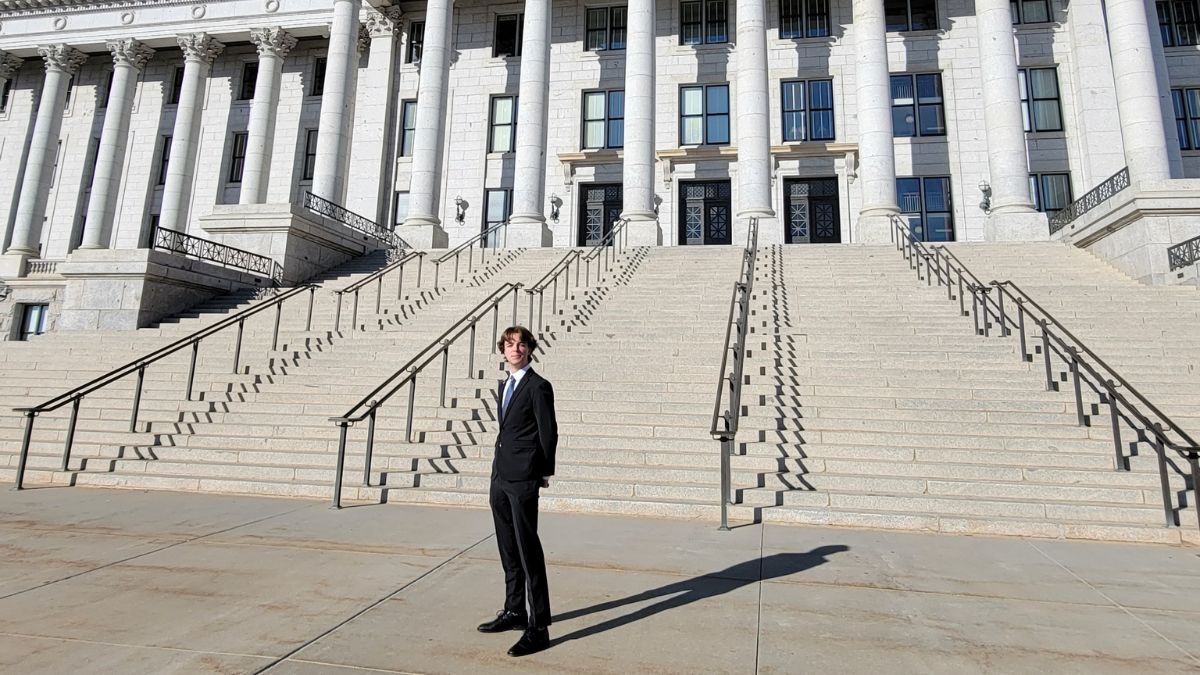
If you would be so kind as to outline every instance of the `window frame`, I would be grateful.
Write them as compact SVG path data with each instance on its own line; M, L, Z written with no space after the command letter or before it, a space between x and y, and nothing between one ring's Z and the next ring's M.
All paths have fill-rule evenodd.
M248 131L240 131L232 133L230 148L230 153L229 170L227 176L227 184L235 185L239 185L243 182L246 156L248 147Z
M97 110L106 110L109 104L114 77L114 71L110 69L106 71L99 87L97 102Z
M426 24L424 20L418 21L415 20L410 22L405 53L405 63L410 64L419 64L423 55L423 47L425 26Z
M832 141L836 140L836 130L835 109L833 95L832 78L820 78L818 79L785 79L780 81L781 131L781 139L785 143L819 142ZM814 112L829 112L830 130L828 137L816 137L813 124ZM830 107L813 108L812 104L813 98L813 87L818 84L828 84ZM786 106L787 96L787 87L802 84L801 90L803 94L803 107L789 110ZM802 129L802 138L789 138L788 114L801 114L803 120Z
M245 61L243 65L240 84L237 101L241 102L252 101L255 95L259 65L259 61Z
M309 95L313 97L323 97L323 94L327 71L328 58L324 56L314 58L312 74L312 81Z
M897 202L901 217L915 215L919 216L921 224L921 232L912 234L920 241L929 242L956 241L956 229L954 219L954 211L952 193L952 181L950 176L897 176L895 185ZM920 211L906 211L901 196L901 182L918 180L919 189ZM928 194L927 181L944 181L946 210L928 211ZM945 239L929 239L928 215L931 213L938 214L946 214L948 218L949 238Z
M679 44L683 46L699 46L707 44L726 44L730 43L729 28L729 9L727 0L687 0L680 3ZM695 22L685 22L688 5L694 5L700 18ZM697 36L695 40L688 40L685 28L693 25ZM720 6L721 18L713 18L714 6Z
M410 191L404 190L405 191L398 190L394 192L393 205L393 228L403 225L403 223L407 218L410 206ZM405 204L404 217L400 218L400 209L401 195L403 195Z
M603 89L599 90L586 90L582 92L581 119L581 140L580 145L582 150L620 149L624 147L624 89ZM587 98L591 95L604 95L604 112L601 118L588 118ZM588 145L588 122L598 122L602 124L603 132L602 131L603 141L599 146ZM621 125L621 144L613 144L612 139L612 124L619 121ZM613 98L614 94L620 94L620 116L614 115L613 110Z
M45 334L49 315L49 303L35 303L21 303L20 321L17 332L17 341L25 341L32 337ZM37 327L33 330L29 329L31 314L37 313Z
M415 140L415 120L417 112L417 99L407 99L401 101L401 139L399 151L399 157L411 157L413 150L413 144Z
M1073 200L1073 191L1069 172L1042 172L1029 174L1031 198L1035 209L1051 217L1059 211L1070 206ZM1065 179L1066 193L1066 200L1062 207L1051 210L1046 207L1044 195L1046 195L1047 179L1057 179L1060 178Z
M613 6L585 7L584 30L584 50L590 52L615 51L622 51L626 49L628 40L628 5L611 5ZM600 28L592 28L590 23L592 16L599 12L604 12L604 26ZM597 46L592 46L592 37L595 32L601 35L601 44ZM621 15L622 24L617 25L617 17L618 11ZM618 41L615 37L618 30L623 37Z
M830 0L779 0L779 14L778 35L780 39L795 40L831 37L832 32L831 23ZM789 22L794 22L798 27L794 32L792 28L787 27ZM823 14L813 12L822 5L824 10ZM794 12L784 13L789 9L794 9ZM814 20L820 22L814 25Z
M521 56L523 37L523 13L516 13L514 14L499 14L495 16L493 35L493 47L492 58L516 58ZM515 22L515 26L514 47L512 53L500 52L500 33L502 21L506 23L510 22Z
M301 182L311 182L315 176L315 169L318 135L318 129L311 128L305 130L305 146L301 170Z
M679 112L678 135L679 146L714 146L729 145L732 139L731 112L729 93L729 82L722 83L680 85L678 98ZM690 118L697 118L701 119L702 141L698 143L685 142L685 121ZM701 90L701 112L697 114L685 114L684 99L687 91L697 89ZM713 89L725 89L725 112L715 113L709 111L709 92ZM724 117L726 133L724 140L712 140L709 133L710 129L710 119Z
M12 91L16 74L14 73L12 77L8 78L0 89L0 114L8 113L11 100Z
M177 66L175 69L170 91L165 105L178 105L181 99L183 83L185 78L185 66Z
M885 32L915 32L931 30L937 30L940 26L940 17L937 6L937 0L884 0L884 12ZM926 2L931 5L930 9L932 17L931 25L913 28L914 2ZM905 3L905 22L904 27L888 23L888 2L901 2Z
M1043 23L1047 23L1053 21L1053 7L1050 0L1010 0L1010 16L1013 25L1031 25ZM1037 20L1030 20L1026 18L1026 5L1041 5L1044 9L1046 18Z
M1026 133L1056 133L1065 131L1061 97L1061 87L1057 74L1057 66L1049 67L1032 67L1018 68L1018 82L1023 121L1023 127ZM1032 89L1032 79L1029 74L1033 71L1049 71L1053 73L1056 96L1035 98ZM1039 108L1033 104L1046 101L1054 101L1057 114L1057 126L1044 128L1039 125L1040 114L1035 113Z
M495 225L510 220L513 209L513 188L500 188L485 188L483 197L482 218L480 233L482 234ZM505 209L504 220L489 220L490 210L490 198L491 194L503 194L505 198ZM489 238L485 236L480 239L480 248L496 248Z
M515 152L518 98L517 94L499 94L489 97L488 120L488 130L487 153L508 153ZM496 112L496 102L504 99L511 99L511 120L505 123L497 123L495 118ZM510 129L509 141L507 149L496 149L495 138L497 127L506 127Z
M946 99L941 72L921 72L917 73L889 73L889 96L891 100L893 127L893 138L939 138L946 137L948 133L948 127L945 109ZM912 92L911 103L905 103L897 104L894 90L892 86L892 81L901 77L909 78ZM938 95L938 102L921 103L922 99L920 92L920 78L936 77ZM925 133L923 129L923 119L922 110L932 108L940 108L941 131ZM913 121L913 133L899 133L895 121L896 110L900 108L907 108L912 111Z
M1189 4L1187 0L1157 0L1155 4L1158 25L1164 48L1171 47L1182 47L1200 45L1200 0L1191 0L1191 10L1194 17L1190 20L1180 20L1177 10L1180 5ZM1181 40L1181 30L1188 31Z
M1191 151L1200 150L1200 87L1183 87L1171 89L1172 101L1175 115L1177 134L1181 151Z
M159 162L159 167L156 187L165 186L168 173L170 155L173 138L173 134L160 135L161 151Z

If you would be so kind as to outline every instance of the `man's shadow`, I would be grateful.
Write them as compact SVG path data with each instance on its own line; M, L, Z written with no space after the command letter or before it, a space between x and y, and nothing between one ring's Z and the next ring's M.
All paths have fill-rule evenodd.
M553 617L554 622L564 621L658 598L666 599L635 611L565 635L552 641L551 645L591 636L647 618L656 614L733 591L753 583L790 576L828 562L828 556L850 550L848 546L842 545L820 546L806 553L779 553L746 561L717 572L669 584L626 597L559 614Z

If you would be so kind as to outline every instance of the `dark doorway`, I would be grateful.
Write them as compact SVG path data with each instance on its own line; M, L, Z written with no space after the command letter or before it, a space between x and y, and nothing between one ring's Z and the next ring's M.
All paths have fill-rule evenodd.
M840 243L840 222L838 204L838 186L836 178L790 178L785 180L785 201L786 217L785 242L790 244L795 243Z
M611 233L614 223L619 219L623 200L623 192L621 184L586 184L580 186L580 205L578 239L578 246L594 246L599 244Z
M732 243L731 184L727 181L691 182L681 182L679 243L683 245L727 245Z

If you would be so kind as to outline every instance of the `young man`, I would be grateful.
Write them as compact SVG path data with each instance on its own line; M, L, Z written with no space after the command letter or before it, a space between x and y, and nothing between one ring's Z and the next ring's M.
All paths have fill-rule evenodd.
M551 618L544 554L537 532L539 488L549 487L549 477L554 474L557 432L552 385L529 366L538 342L527 328L515 326L505 330L497 345L507 364L510 375L501 386L499 401L499 429L496 441L490 491L490 503L495 525L497 543L506 581L506 597L504 607L494 620L480 625L478 631L490 633L525 628L522 638L507 652L512 656L525 656L549 647L548 628ZM526 593L530 608L526 612Z

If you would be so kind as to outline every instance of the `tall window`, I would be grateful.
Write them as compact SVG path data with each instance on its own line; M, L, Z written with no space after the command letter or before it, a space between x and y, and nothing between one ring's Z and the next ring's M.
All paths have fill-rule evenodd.
M64 111L70 111L72 101L74 96L75 82L75 77L73 74L69 80L67 86L67 92L64 107Z
M613 90L611 91L583 92L583 133L582 146L586 149L611 148L623 148L624 90Z
M901 212L907 221L915 238L921 241L954 241L954 233L950 191L950 179L946 177L936 177L918 178L897 178L897 201Z
M803 38L826 37L830 35L829 0L780 0L780 27L779 32L780 38Z
M47 327L49 312L49 304L28 304L22 306L20 329L18 339L22 341L26 340L30 337L44 334Z
M406 58L406 63L420 63L422 55L425 21L413 21L410 25Z
M254 98L256 82L259 66L258 62L246 62L243 67L241 84L239 94L239 100L250 100Z
M417 101L413 100L407 100L402 102L402 132L400 150L400 156L404 157L408 157L412 156L413 144L415 137L415 120L417 109Z
M589 8L586 14L586 32L585 49L589 51L614 50L621 50L626 48L627 33L627 8L623 6L615 7Z
M229 183L242 183L248 138L248 132L238 132L233 134L231 149L228 180Z
M1011 19L1013 24L1025 24L1046 22L1050 21L1050 15L1049 0L1010 0Z
M11 96L13 78L8 78L0 91L0 112L7 112Z
M946 134L944 103L940 73L911 75L913 74L891 75L891 82L893 131L895 137L934 136L941 136Z
M884 0L886 30L890 32L929 30L937 28L936 0Z
M98 93L99 95L97 109L105 109L108 107L114 75L113 71L108 71Z
M158 169L158 173L156 185L160 186L165 185L168 170L168 166L172 143L172 136L167 135L162 137L160 160Z
M184 67L180 66L175 69L170 92L167 101L168 104L176 105L180 102L185 71Z
M1052 215L1071 204L1072 198L1069 173L1043 173L1030 175L1030 190L1036 210Z
M832 80L815 80L811 81L782 81L782 106L783 138L784 142L830 140L834 140L834 120L832 90Z
M1180 148L1184 150L1200 150L1200 87L1190 89L1175 89L1171 91Z
M485 190L484 222L482 226L482 231L487 231L508 220L512 210L511 189L506 188ZM488 248L495 248L501 245L503 233L499 230L485 237L481 245Z
M493 44L493 57L519 56L521 52L523 25L523 14L496 16L495 32Z
M512 96L496 96L491 99L489 141L488 152L512 152L515 148L516 107L518 97Z
M397 226L402 225L407 218L409 210L409 192L397 191L395 194L395 200L394 217L393 221Z
M1050 131L1059 131L1063 129L1056 68L1031 68L1018 70L1018 76L1021 98L1024 130L1037 132Z
M681 44L689 45L725 43L729 42L728 25L728 9L726 0L702 0L680 2L681 16L680 38Z
M319 57L314 60L312 83L310 91L310 96L322 96L325 83L327 67L327 57Z
M720 85L686 86L680 89L680 145L696 145L707 144L714 145L730 143L730 124L729 89L727 84Z
M1156 3L1156 7L1163 44L1167 47L1176 46L1186 46L1200 44L1200 0L1161 0Z
M318 129L308 129L306 133L305 148L301 179L303 181L312 181L315 174L316 155L317 149Z

